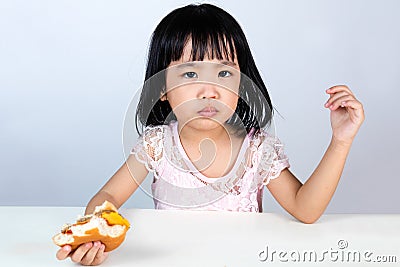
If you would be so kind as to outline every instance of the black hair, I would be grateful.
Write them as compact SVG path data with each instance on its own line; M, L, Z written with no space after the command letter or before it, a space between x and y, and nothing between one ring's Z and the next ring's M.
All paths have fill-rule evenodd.
M237 21L228 13L219 7L209 4L196 5L192 4L174 10L162 19L154 31L151 38L144 84L136 112L136 128L139 134L139 121L143 126L168 124L171 120L175 119L169 102L160 100L165 80L162 76L156 74L166 69L172 61L181 59L186 44L191 38L192 46L191 56L193 61L202 61L206 55L211 59L216 58L220 60L228 58L233 61L236 55L241 73L241 81L239 89L239 97L237 106L234 115L226 122L233 125L242 125L248 133L253 128L257 130L270 124L273 112L272 103L265 85L256 66L244 33Z

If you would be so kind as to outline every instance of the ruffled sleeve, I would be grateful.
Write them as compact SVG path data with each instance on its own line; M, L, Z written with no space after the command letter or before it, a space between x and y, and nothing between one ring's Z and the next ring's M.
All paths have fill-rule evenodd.
M143 134L137 139L137 141L130 154L134 154L137 160L145 165L148 171L155 171L161 158L163 154L163 142L164 130L162 126L147 126L144 130Z
M284 146L277 137L270 135L264 132L261 136L262 141L258 150L256 154L259 163L257 171L259 177L262 181L262 185L267 185L270 181L272 179L279 177L281 171L290 166L288 158L284 152Z

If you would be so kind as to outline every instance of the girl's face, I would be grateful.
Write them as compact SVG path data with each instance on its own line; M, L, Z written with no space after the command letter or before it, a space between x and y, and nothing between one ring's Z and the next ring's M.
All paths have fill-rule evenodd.
M203 61L191 61L191 42L190 39L184 50L181 60L171 62L166 71L166 94L161 97L161 100L168 100L175 115L182 128L184 125L201 130L208 130L223 126L228 119L234 114L237 105L240 80L240 71L236 55L234 62L228 59L218 60L205 57Z

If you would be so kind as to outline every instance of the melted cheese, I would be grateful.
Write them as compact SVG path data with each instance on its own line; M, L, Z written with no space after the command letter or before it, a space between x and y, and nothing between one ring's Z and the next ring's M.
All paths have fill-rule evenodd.
M124 225L128 228L130 227L130 223L124 218L119 214L116 212L103 212L101 215L101 217L105 219L108 223L110 225Z

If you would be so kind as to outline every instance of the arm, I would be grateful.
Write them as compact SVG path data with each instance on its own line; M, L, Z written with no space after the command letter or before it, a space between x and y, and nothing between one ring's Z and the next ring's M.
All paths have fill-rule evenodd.
M146 177L148 173L148 171L145 166L136 159L134 155L130 155L124 164L120 168L99 191L93 197L89 202L85 210L85 214L89 214L93 212L96 206L100 205L106 200L107 200L115 205L118 210L136 190ZM134 169L134 175L131 173Z
M321 216L329 203L335 191L342 173L347 155L350 147L344 147L332 141L318 166L308 180L302 185L300 181L287 169L283 170L278 179L271 180L267 187L271 193L281 206L297 219L305 223L313 223Z
M124 164L120 168L99 191L89 202L86 208L85 214L89 214L93 212L96 206L101 205L106 200L114 204L118 208L133 194L148 174L146 167L136 159L134 155L130 155ZM75 251L71 252L71 247L67 245L57 251L56 257L60 260L63 260L70 256L73 262L82 264L83 265L97 265L102 263L108 256L108 252L104 252L105 246L98 241L83 244L76 249Z
M345 86L335 86L326 91L330 94L330 98L324 107L331 109L331 122L333 131L333 135L330 143L321 161L309 179L302 185L300 181L287 169L280 174L279 179L272 180L267 186L276 200L280 203L282 207L299 220L306 223L313 223L321 216L329 203L336 189L341 175L353 140L364 119L364 114L362 106L360 102L356 100L352 92Z

